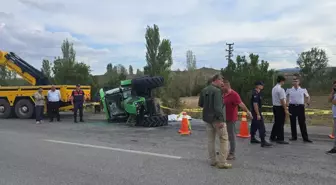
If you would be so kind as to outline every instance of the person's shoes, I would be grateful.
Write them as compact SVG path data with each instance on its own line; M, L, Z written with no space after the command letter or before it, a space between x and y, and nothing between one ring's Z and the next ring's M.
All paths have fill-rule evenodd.
M276 141L276 143L281 144L289 144L289 142L285 141Z
M211 166L216 166L217 164L216 160L215 162L211 162L210 165Z
M78 123L76 119L75 118L74 123Z
M81 118L80 122L84 122L83 118L82 120Z
M277 140L274 138L273 138L268 139L272 142L276 142Z
M40 124L40 121L36 121L36 124Z
M267 148L272 147L272 144L266 141L262 141L261 143L261 147L263 147Z
M288 140L292 141L296 141L297 139L298 138L293 138L293 137Z
M53 122L53 119L50 119L49 122Z
M336 148L332 148L332 149L326 152L328 154L336 154Z
M227 160L235 160L236 158L234 154L229 154L227 158Z
M251 138L250 143L253 144L260 144L262 142L260 141L255 138Z
M222 169L231 169L232 168L232 164L226 163L224 164L217 164L217 168Z
M307 139L302 140L306 143L312 143L314 142L308 139Z

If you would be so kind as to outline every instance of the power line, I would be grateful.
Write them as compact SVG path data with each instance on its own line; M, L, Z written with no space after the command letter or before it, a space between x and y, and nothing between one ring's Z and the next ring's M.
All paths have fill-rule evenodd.
M226 57L228 60L229 62L231 59L232 56L233 58L232 52L234 51L233 48L234 43L230 43L228 44L227 42L226 44L228 47L229 48L225 50L229 53L228 54Z

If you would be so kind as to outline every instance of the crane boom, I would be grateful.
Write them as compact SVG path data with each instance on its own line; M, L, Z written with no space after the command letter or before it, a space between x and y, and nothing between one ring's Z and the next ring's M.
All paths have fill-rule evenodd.
M0 66L5 66L6 68L15 72L25 80L29 83L34 86L37 85L50 85L50 82L48 78L40 71L22 59L14 53L13 52L9 52L1 51L0 49Z

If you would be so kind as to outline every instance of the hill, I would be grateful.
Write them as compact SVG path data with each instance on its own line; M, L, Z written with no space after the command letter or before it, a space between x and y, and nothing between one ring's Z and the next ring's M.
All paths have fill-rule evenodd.
M215 74L220 73L220 72L221 71L216 69L203 67L203 68L196 69L194 73L199 75L200 76L204 77L205 79L209 78ZM95 75L94 77L96 78L99 85L99 86L103 86L109 81L108 77L104 74L102 75ZM182 75L182 77L185 73L186 75L186 71L182 71L178 70L176 71L172 71L172 75ZM135 75L127 75L127 79L131 79L137 76Z

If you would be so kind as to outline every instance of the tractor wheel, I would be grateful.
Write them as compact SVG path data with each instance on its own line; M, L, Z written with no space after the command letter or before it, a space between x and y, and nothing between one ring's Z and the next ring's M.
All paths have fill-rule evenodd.
M137 78L132 80L132 84L133 88L138 89L152 89L163 86L164 82L164 78L160 76L156 76L152 77L147 77Z
M15 112L17 117L21 119L27 119L32 118L34 112L34 108L35 108L32 102L28 99L20 99L15 105Z
M0 118L1 118L5 119L10 117L11 113L11 107L9 103L6 99L0 99Z
M159 127L168 125L168 116L166 115L159 115L157 116L145 117L143 121L143 124L140 126L147 127Z

